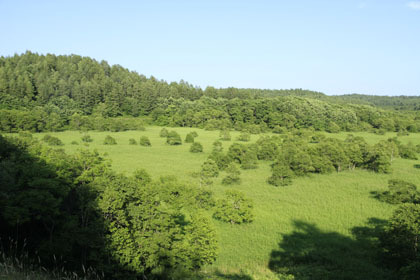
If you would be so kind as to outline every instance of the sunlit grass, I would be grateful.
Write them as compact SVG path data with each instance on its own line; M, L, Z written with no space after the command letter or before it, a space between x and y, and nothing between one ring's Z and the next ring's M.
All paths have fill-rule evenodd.
M419 161L397 159L392 163L393 174L378 174L364 170L348 171L324 175L314 175L294 179L293 184L286 187L273 187L265 182L270 174L270 162L259 162L258 170L241 170L241 184L230 187L242 191L254 200L255 210L255 220L252 224L236 226L215 221L218 233L220 250L218 258L214 265L204 269L208 271L219 270L223 272L244 272L258 279L275 277L268 267L271 250L277 250L283 234L290 234L294 229L293 222L297 220L314 224L321 230L338 233L350 237L352 228L365 225L369 218L387 219L395 206L382 203L371 196L370 192L384 190L389 179L403 179L420 186L420 169L413 168ZM112 162L112 168L116 171L128 174L142 167L155 178L164 175L174 175L188 184L199 184L197 179L191 174L200 170L201 165L211 152L213 142L219 138L219 132L188 128L174 128L184 140L187 133L196 130L199 135L195 140L203 145L204 153L189 153L190 144L171 146L165 143L165 138L158 137L161 127L147 127L145 131L131 131L114 133L108 132L87 132L94 139L87 148L98 150L101 154L107 153ZM86 148L81 140L83 133L72 131L49 133L58 137L66 144L62 147L71 154L81 148ZM368 133L352 133L364 137L368 143L373 144L380 140L396 136L396 134L377 135ZM223 171L210 187L218 197L228 188L220 183L224 175ZM129 139L134 138L138 142L142 135L149 137L152 146L129 145ZM420 134L399 137L401 142L406 143L410 141L416 144L420 144ZM118 145L103 145L103 141L107 134L116 139ZM327 135L344 139L349 133L340 133ZM227 141L222 143L226 150L233 141ZM232 132L232 140L236 139L239 133ZM251 141L258 139L260 135L252 135ZM71 141L77 141L80 145L72 145ZM37 134L37 138L42 138L43 134Z

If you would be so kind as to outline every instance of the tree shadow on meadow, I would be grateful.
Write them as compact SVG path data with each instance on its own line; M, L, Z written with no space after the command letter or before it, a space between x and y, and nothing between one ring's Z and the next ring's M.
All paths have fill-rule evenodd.
M386 221L374 218L370 218L366 227L357 227L352 229L353 238L342 235L336 232L326 232L319 229L316 225L301 221L293 221L295 229L292 233L283 236L282 240L279 244L279 248L272 251L269 263L269 268L274 272L280 274L288 274L292 275L297 279L392 279L391 273L385 268L380 266L380 253L377 245L378 235Z
M214 279L227 280L253 280L253 278L252 277L242 273L238 274L237 273L233 274L224 274L220 272L216 272L215 274L216 278Z
M193 280L253 280L254 278L246 274L242 273L224 273L219 271L215 271L214 273L196 276L188 279Z

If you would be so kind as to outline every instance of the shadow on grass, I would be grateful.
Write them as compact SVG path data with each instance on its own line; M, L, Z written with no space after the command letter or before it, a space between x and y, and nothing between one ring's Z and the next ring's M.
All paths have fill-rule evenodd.
M394 201L394 199L390 191L371 191L370 193L370 197L384 203L395 204L399 203L398 201Z
M295 230L290 234L284 235L278 249L272 251L269 266L272 271L278 274L289 274L294 276L294 279L391 279L391 273L385 268L380 266L379 250L377 245L378 235L386 221L374 218L370 218L366 227L357 227L352 230L354 238L348 237L335 232L325 232L319 229L316 225L301 221L294 221Z
M246 274L242 273L224 273L218 270L211 272L204 273L202 272L195 272L179 270L175 271L171 270L167 270L159 274L152 275L151 278L146 278L153 280L164 280L168 279L177 280L254 280L254 278ZM138 274L135 279L141 279Z
M226 274L219 272L215 272L214 274L214 278L210 278L210 279L227 280L253 280L253 278L252 277L242 273L238 274Z

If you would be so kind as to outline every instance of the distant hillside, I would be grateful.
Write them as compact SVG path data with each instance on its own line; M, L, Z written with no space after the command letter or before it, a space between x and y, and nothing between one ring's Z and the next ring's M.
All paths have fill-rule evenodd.
M379 96L369 95L353 94L349 94L351 95L331 96L328 98L333 101L343 102L355 104L362 104L374 106L387 109L404 110L413 110L420 111L420 96Z
M300 89L278 90L225 88L217 89L210 86L203 90L184 81L169 83L152 77L148 78L118 65L111 66L106 62L76 55L58 56L50 54L40 55L28 51L24 54L0 58L0 116L2 120L0 130L9 131L28 129L38 131L53 129L65 129L80 116L100 116L104 118L123 116L149 116L156 124L167 125L205 127L209 129L235 128L250 130L249 126L258 131L280 127L289 128L311 127L317 130L343 131L364 130L374 128L394 131L407 130L417 131L417 126L411 121L416 116L408 113L394 113L390 110L375 109L372 105L388 109L418 110L420 97L380 97L357 95L335 96L327 96L322 93ZM45 124L45 118L55 119L54 125ZM32 111L25 114L19 111Z
M153 77L148 78L144 76L117 65L110 66L106 61L97 61L88 57L82 57L77 55L59 56L50 54L44 55L39 55L28 51L24 54L0 58L0 103L3 108L25 108L42 105L51 104L70 111L77 109L89 115L97 105L102 103L107 105L108 110L104 113L110 116L120 115L126 113L133 115L144 115L149 113L156 107L158 98L182 98L188 100L196 100L204 96L215 98L248 98L286 96L290 95L308 97L315 97L323 94L302 89L282 90L239 89L233 88L216 89L212 87L203 90L184 81L168 83L162 80L158 80Z

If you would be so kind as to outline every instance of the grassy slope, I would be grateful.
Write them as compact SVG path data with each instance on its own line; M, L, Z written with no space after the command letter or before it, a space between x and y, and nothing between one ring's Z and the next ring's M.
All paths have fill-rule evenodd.
M408 180L420 186L419 169L412 168L416 161L398 159L393 162L393 173L384 175L361 170L323 175L315 175L295 179L291 186L277 188L265 183L271 171L268 162L260 162L257 170L242 171L241 177L242 181L241 185L231 187L241 190L254 200L256 221L248 225L234 226L216 222L219 235L220 254L215 264L205 269L210 271L216 269L229 274L242 271L258 279L271 278L275 275L267 268L271 252L278 249L284 235L290 234L296 230L296 221L312 224L323 232L335 232L346 237L353 238L351 232L354 227L366 225L369 218L387 219L392 212L393 206L381 203L370 195L371 191L385 190L388 179L397 178ZM179 128L173 129L181 134L183 140L188 132L195 130L200 135L195 139L204 145L204 154L194 154L189 152L190 143L179 146L170 146L165 144L165 139L159 137L160 127L147 127L146 132L134 131L114 133L106 132L88 132L94 140L89 146L90 149L96 149L101 153L107 152L115 170L129 174L139 168L144 168L155 178L162 175L176 175L180 180L194 184L198 182L190 174L199 170L202 163L211 151L212 144L218 137L218 132L187 128ZM60 138L65 144L64 149L71 153L84 146L80 140L82 133L67 131L51 134ZM141 135L149 136L153 147L147 147L128 145L128 138L135 138L138 142ZM365 133L354 133L363 137L371 144L395 135L390 133L384 136ZM223 172L211 187L217 195L221 195L227 187L220 185ZM415 144L420 143L420 134L400 137L401 142L411 141ZM112 135L117 141L119 145L109 146L101 144L106 135ZM331 135L338 138L345 138L346 133ZM70 145L73 140L78 141L81 145ZM224 142L225 150L233 142ZM252 134L252 142L260 136ZM232 132L232 140L239 134Z

